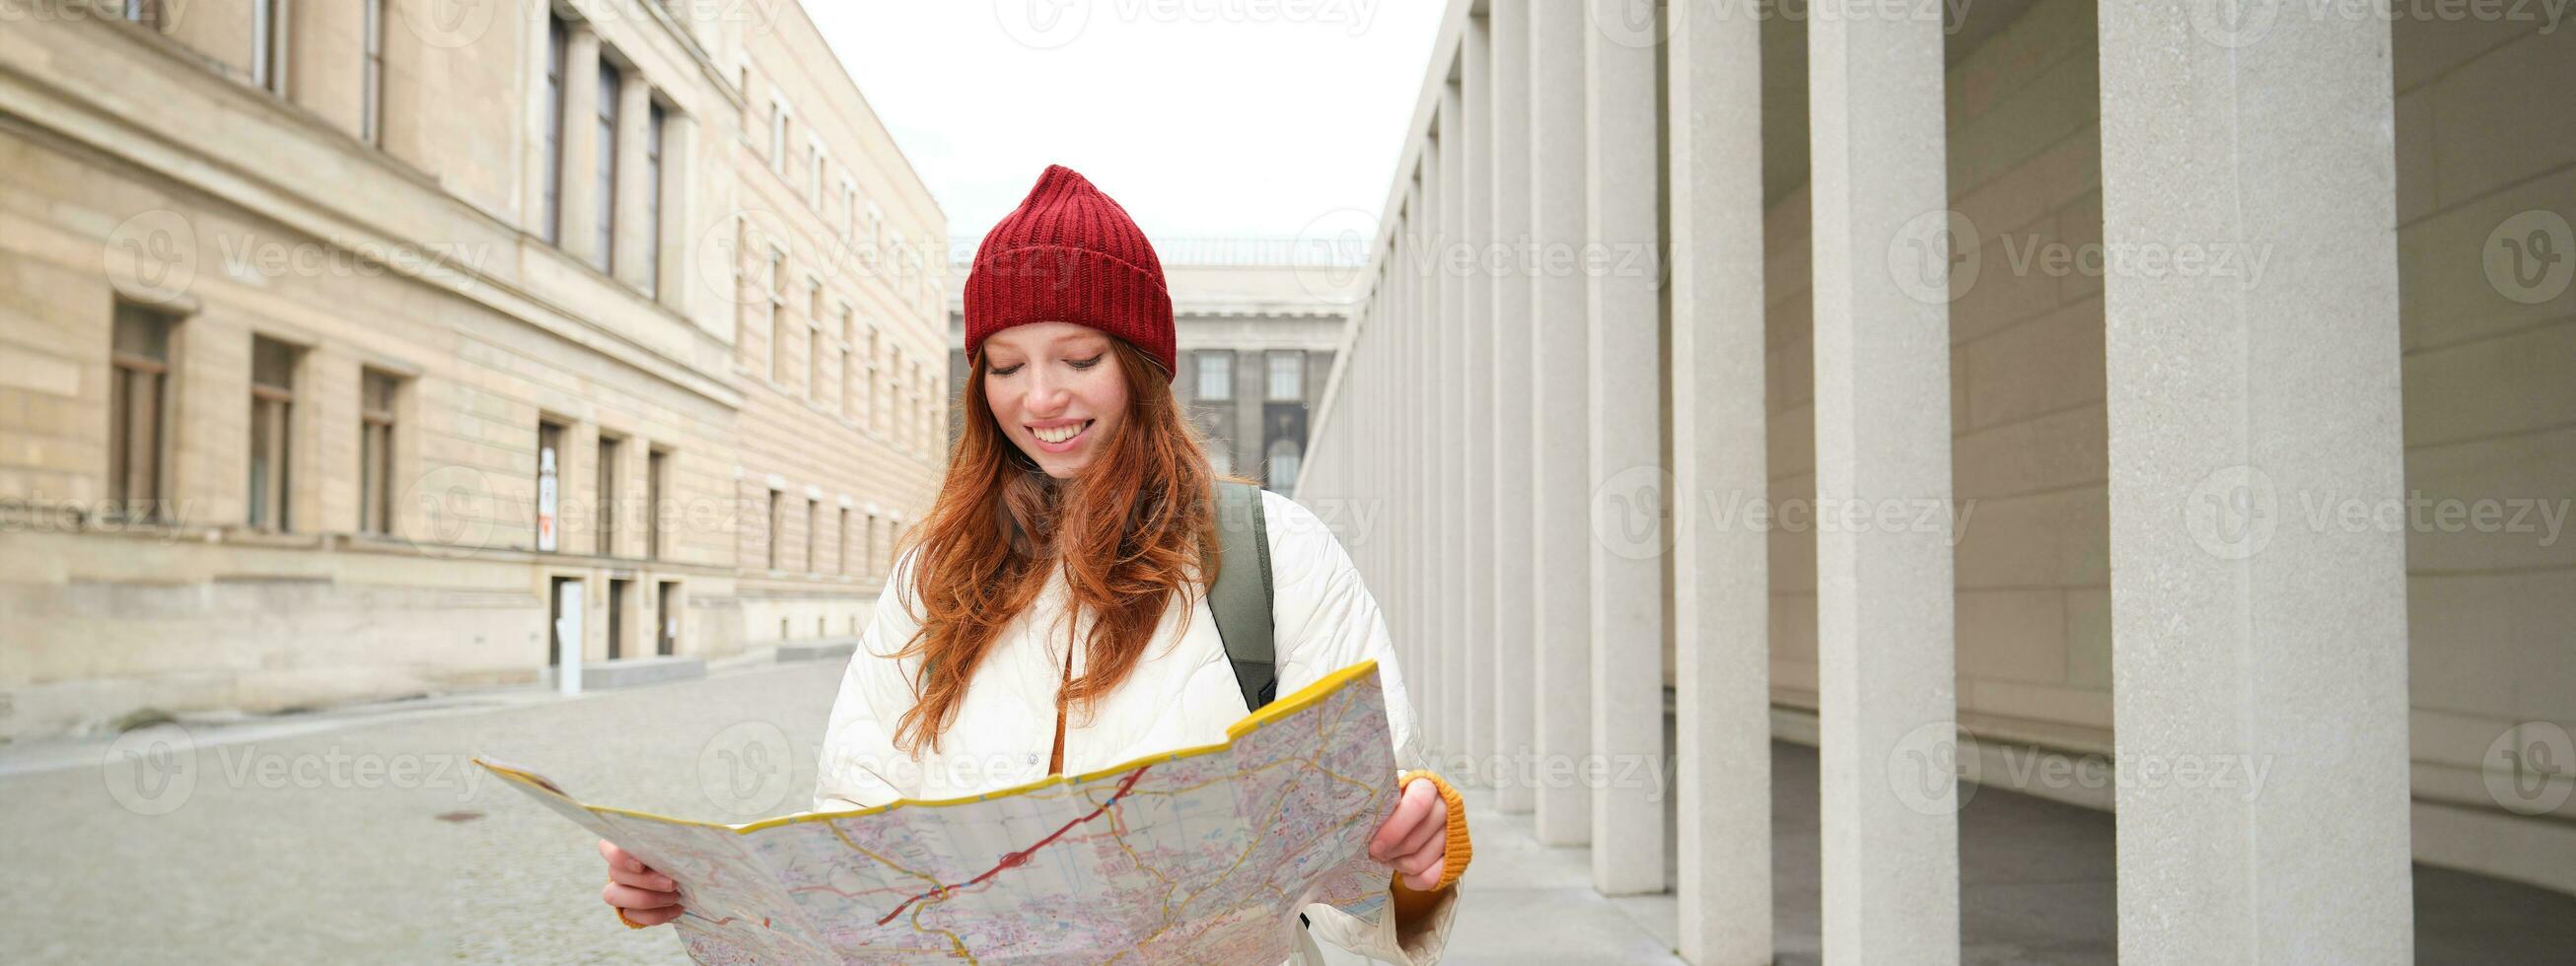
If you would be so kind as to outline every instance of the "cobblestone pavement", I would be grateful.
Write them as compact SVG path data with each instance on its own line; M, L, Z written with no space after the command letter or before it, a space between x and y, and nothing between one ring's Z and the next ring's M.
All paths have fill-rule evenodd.
M668 929L628 931L597 898L604 876L591 836L469 763L477 755L535 767L586 800L683 817L730 822L807 807L816 753L840 673L838 661L750 669L703 680L561 700L529 695L400 720L187 729L188 752L171 758L173 731L135 732L116 744L7 750L0 764L0 962L688 962ZM68 758L80 764L29 772L25 759L55 766Z
M705 680L563 699L536 692L506 692L185 729L138 731L116 741L0 748L0 962L687 962L668 929L626 930L596 897L604 876L589 835L468 763L476 755L537 768L583 799L682 817L729 822L804 809L840 662L742 667ZM1988 788L1961 815L1964 963L2110 963L2114 956L2110 816ZM1465 790L1477 850L1446 961L1454 963L1674 963L1674 896L1602 897L1591 890L1588 849L1538 845L1526 816L1495 813L1488 790ZM2419 865L2415 874L2419 963L2560 963L2576 938L2576 897ZM1776 931L1783 966L1819 962L1815 752L1774 743ZM1326 950L1336 965L1360 960Z

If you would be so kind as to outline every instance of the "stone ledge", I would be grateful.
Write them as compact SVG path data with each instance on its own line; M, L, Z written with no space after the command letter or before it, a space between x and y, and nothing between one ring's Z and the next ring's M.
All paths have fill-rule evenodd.
M617 689L703 678L707 675L706 660L701 656L671 655L628 658L610 661L584 663L581 670L582 690ZM558 685L558 668L549 667L541 674L541 683L549 689Z
M822 638L802 641L783 641L776 645L776 660L780 663L840 659L847 658L854 653L858 638Z

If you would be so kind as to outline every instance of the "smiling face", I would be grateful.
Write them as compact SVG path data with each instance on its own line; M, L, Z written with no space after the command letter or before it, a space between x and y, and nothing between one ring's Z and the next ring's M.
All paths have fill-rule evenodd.
M979 351L986 369L983 380L987 405L1007 438L1051 477L1067 480L1079 474L1102 450L1103 440L1113 438L1128 412L1129 393L1109 336L1093 328L1065 322L1036 322L1009 327L984 338Z

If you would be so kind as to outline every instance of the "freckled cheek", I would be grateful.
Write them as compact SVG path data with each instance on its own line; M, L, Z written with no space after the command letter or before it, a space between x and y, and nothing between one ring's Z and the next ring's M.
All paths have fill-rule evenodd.
M1018 421L1021 399L1020 394L1004 388L992 387L986 393L988 408L999 422L1007 429Z

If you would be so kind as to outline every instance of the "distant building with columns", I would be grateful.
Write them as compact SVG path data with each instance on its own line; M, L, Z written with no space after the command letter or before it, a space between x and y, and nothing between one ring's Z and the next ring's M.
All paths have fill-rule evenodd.
M1314 247L1289 240L1157 239L1174 307L1178 366L1171 388L1211 446L1211 461L1219 471L1241 474L1283 494L1291 493L1308 445L1310 412L1320 401L1361 275L1356 266L1335 267ZM963 388L967 375L961 297L950 296L950 383ZM964 409L953 408L950 428L953 439ZM964 240L958 248L971 255L974 240ZM961 282L968 265L953 265Z
M1683 958L1701 964L1765 964L1820 937L1774 943L1773 740L1815 746L1822 905L1775 920L1818 924L1825 961L1960 962L1963 929L2023 900L1989 882L1963 903L1960 808L1981 786L2115 812L2117 881L2085 885L2086 933L2126 962L2413 962L2420 931L2496 933L2497 924L2419 921L2410 862L2576 894L2576 544L2555 528L2576 492L2576 33L2502 8L2454 14L2308 5L1449 2L1296 496L1337 525L1385 610L1433 744L1548 844L1589 846L1595 888L1611 896L1675 891ZM1633 766L1673 761L1670 783L1639 779Z

